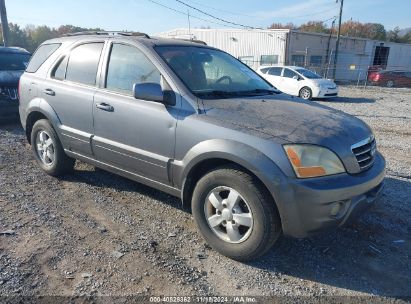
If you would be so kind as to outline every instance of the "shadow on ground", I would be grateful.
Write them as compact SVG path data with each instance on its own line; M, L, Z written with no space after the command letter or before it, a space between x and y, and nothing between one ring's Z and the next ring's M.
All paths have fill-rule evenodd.
M342 97L335 97L327 99L315 99L315 101L320 102L324 102L343 103L359 104L364 103L375 103L376 101L375 99L367 98L362 98L346 97L340 96Z
M302 240L282 238L277 245L269 254L258 260L247 264L253 267L273 273L282 273L293 277L312 281L349 290L387 297L411 296L411 208L410 204L411 190L411 181L404 179L387 178L384 192L380 203L371 209L352 225ZM118 191L145 195L160 203L164 203L180 210L184 210L179 199L151 188L113 174L98 169L90 171L90 167L78 162L74 173L64 178L64 180L77 183L83 183L97 187L108 188ZM20 126L14 125L0 126L0 130L4 130L17 134L25 134Z
M350 290L363 292L374 295L392 297L411 297L411 248L410 203L406 204L403 210L394 210L391 205L390 189L408 189L405 197L411 194L411 182L387 177L384 193L380 202L351 225L337 230L328 232L303 240L283 238L275 249L261 260L250 263L251 266L272 272L279 272L295 277Z
M312 281L349 290L387 297L411 296L411 258L409 254L411 250L411 228L409 224L410 208L402 213L392 209L388 203L391 195L385 189L381 202L370 210L353 224L335 231L326 232L307 239L299 240L288 238L282 238L277 245L269 254L254 262L247 263L251 266L273 273L281 273L298 278ZM77 171L66 178L67 181L85 183L95 186L146 195L160 203L164 203L183 211L188 212L182 208L180 200L151 188L107 172L98 169L94 171ZM411 189L411 182L390 178L386 178L387 189Z

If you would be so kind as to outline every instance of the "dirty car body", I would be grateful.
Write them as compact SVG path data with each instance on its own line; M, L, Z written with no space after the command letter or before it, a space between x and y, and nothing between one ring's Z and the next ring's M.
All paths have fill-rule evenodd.
M295 237L305 237L317 231L340 226L377 201L383 186L385 171L385 160L376 148L376 141L371 129L362 121L344 113L307 101L297 100L279 93L266 81L245 65L222 51L206 46L182 41L141 37L88 35L54 39L43 44L53 50L36 69L25 73L21 79L21 93L20 116L29 141L37 140L33 133L39 120L47 120L55 131L67 157L78 159L182 198L184 204L193 208L194 216L203 235L214 248L232 258L240 260L255 258L259 253L247 254L247 244L254 241L261 243L264 238L257 238L261 222L270 225L264 215L258 215L261 206L268 209L284 234ZM96 82L84 84L72 78L74 68L67 63L79 47L93 43L88 52L98 53L94 72ZM139 57L135 69L148 71L135 83L122 86L119 75L124 72L122 59ZM202 193L200 189L212 189L213 180L221 180L221 185L215 184L212 192ZM265 197L263 205L254 204L253 198ZM248 189L248 184L241 184L241 178L251 181L255 187ZM231 193L239 205L230 209ZM266 230L265 235L273 244L275 240ZM204 213L210 216L203 221L199 216ZM230 184L230 177L240 179ZM51 165L54 156L47 159Z

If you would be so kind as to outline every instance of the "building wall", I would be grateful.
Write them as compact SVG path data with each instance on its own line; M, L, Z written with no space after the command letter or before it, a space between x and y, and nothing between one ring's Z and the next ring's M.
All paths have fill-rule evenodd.
M336 37L318 33L309 33L286 29L272 30L218 29L178 29L161 33L156 36L168 38L190 38L204 41L209 45L223 50L240 59L255 69L262 65L295 65L304 66L328 78L333 78L334 60ZM361 81L366 79L369 67L373 65L376 46L383 44L390 47L387 69L411 70L411 45L392 43L385 43L378 41L372 41L368 39L348 37L341 37L336 74L336 80L343 81Z
M204 41L209 45L223 50L240 59L255 69L259 67L262 55L265 60L272 60L277 56L276 62L270 62L273 64L284 64L286 59L286 50L288 30L253 30L219 29L192 29L191 32L187 29L178 29L157 34L156 36L167 38L190 38Z
M296 31L291 31L290 36L288 50L288 64L295 65L304 66L328 78L332 78L333 74L336 41L336 37L323 34L313 33L304 33ZM354 81L359 79L365 79L370 59L369 59L371 52L366 53L367 39L355 38L341 37L340 42L339 53L337 65L336 79L342 81Z
M370 67L373 63L375 52L375 47L380 46L389 47L390 49L388 57L388 60L386 68L388 70L400 70L411 71L411 44L404 44L376 41L369 40L367 43L367 48L372 54L370 62Z

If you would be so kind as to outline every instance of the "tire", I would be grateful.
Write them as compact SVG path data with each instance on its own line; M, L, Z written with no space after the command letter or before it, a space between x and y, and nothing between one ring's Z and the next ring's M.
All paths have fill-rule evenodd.
M31 143L32 151L37 162L41 169L50 175L56 177L64 175L72 171L74 166L75 160L66 155L57 134L49 121L45 119L40 119L34 125L31 134Z
M387 86L387 87L391 88L395 86L395 84L393 80L389 80L389 82L388 80L386 84Z
M305 100L311 100L312 98L312 90L308 87L304 87L300 90L299 94L299 98L300 97Z
M208 173L199 180L194 190L192 202L192 213L199 231L210 246L221 254L238 261L248 261L260 257L270 250L282 233L280 218L274 200L258 180L247 173L233 166L234 167L222 167ZM214 207L221 203L220 210ZM233 207L230 202L236 202ZM232 211L230 218L230 207ZM229 235L229 231L234 232Z

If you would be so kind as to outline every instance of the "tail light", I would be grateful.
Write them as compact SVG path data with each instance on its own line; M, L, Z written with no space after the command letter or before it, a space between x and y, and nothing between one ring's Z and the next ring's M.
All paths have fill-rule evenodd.
M381 77L381 74L380 73L376 73L375 76L375 81L379 81Z

